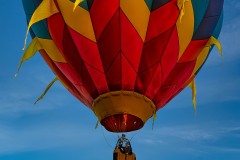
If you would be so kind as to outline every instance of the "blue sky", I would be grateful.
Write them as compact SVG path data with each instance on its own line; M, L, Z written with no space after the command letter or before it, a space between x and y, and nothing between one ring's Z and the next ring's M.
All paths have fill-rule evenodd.
M48 84L54 77L52 72L38 54L30 60L24 63L22 68L17 78L13 78L21 57L23 44L27 27L21 1L1 1L0 9L1 11L0 18L1 22L0 29L1 34L0 43L0 122L0 160L51 160L55 159L62 160L96 159L101 160L112 159L112 151L117 139L117 134L113 134L106 131L100 125L96 130L94 127L97 120L92 112L75 99L58 83L54 85L44 99L36 105L33 104ZM219 40L221 41L223 49L223 57L220 57L215 47L208 60L196 79L197 85L197 102L198 106L196 114L194 113L191 101L191 90L187 88L167 105L157 113L157 120L152 131L152 120L149 121L142 130L126 135L131 139L133 136L132 143L133 149L139 159L143 160L156 159L164 159L173 160L178 159L193 160L211 160L215 159L222 160L240 160L240 92L240 42L240 0L225 0L224 10L225 12L223 28Z

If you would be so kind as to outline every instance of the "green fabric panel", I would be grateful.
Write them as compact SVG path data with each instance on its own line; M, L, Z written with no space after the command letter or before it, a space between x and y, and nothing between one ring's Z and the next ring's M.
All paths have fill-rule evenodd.
M88 11L89 11L88 5L86 0L84 0L81 4L80 2L80 6Z
M216 26L212 35L213 36L216 38L218 38L222 27L223 21L223 12L222 12L218 22Z
M48 28L45 22L41 21L39 22L38 22L34 24L33 24L31 28L34 33L37 37L47 39L51 39L51 37L48 31ZM31 15L28 15L27 18L28 22L30 21Z
M47 22L39 21L41 22L38 22L31 27L32 30L37 37L48 39L51 39L51 37L48 31ZM31 0L22 0L23 6L26 14L27 22L29 22L33 13L37 7L36 5L35 7L35 3Z
M88 5L86 0L85 0L78 5L80 6L86 10L89 11ZM76 0L70 0L74 3L75 3Z
M208 7L209 1L211 0L192 0L192 2L194 13L194 33L196 32L200 24L204 17L206 11Z
M23 7L26 15L31 14L33 13L36 7L33 1L26 0L22 0Z
M153 0L145 0L145 2L147 5L149 9L150 11L152 7L152 4Z

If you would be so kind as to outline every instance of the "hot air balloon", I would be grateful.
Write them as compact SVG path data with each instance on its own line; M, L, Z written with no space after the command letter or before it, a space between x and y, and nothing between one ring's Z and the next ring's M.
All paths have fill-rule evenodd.
M194 105L196 92L194 79L209 55L210 49L214 43L221 50L221 46L217 39L222 25L223 15L223 0L82 0L33 0L22 0L28 23L28 31L33 39L26 49L20 64L32 57L38 50L57 77L50 85L58 79L70 92L86 106L90 108L104 127L110 132L129 132L142 128L147 120L152 117L173 98L186 87L190 85L193 90L193 101Z

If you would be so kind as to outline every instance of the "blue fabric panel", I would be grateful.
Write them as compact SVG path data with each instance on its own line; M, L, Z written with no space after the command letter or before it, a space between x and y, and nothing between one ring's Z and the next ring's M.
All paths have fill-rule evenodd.
M217 25L215 28L215 29L212 35L213 36L216 38L218 38L222 27L223 21L223 14L224 16L223 12L222 12Z
M206 11L208 7L209 1L211 0L192 0L192 2L194 13L194 33L196 32L199 27L199 26L205 15Z
M193 40L198 40L208 38L211 36L218 22L219 18L221 15L223 7L223 0L210 0L209 5L203 20L202 21L199 27L195 33L193 37Z
M223 12L222 12L216 27L214 31L212 36L216 38L218 38L222 27L223 21ZM201 69L205 63L208 58L209 54L210 56L210 52L211 52L214 46L212 46L212 48L211 48L207 57L203 64L196 73L197 74Z
M223 4L224 0L211 0L209 4L208 9L206 13L205 17L216 16L217 16L221 15L223 8Z

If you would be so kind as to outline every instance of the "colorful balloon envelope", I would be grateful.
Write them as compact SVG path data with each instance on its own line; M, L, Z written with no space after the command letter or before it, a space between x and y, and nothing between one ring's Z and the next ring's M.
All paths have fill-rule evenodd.
M28 59L38 51L61 82L73 95L94 112L100 122L108 131L115 132L127 132L137 130L141 128L149 118L155 115L157 110L163 107L189 84L194 88L193 80L207 58L212 44L216 44L220 49L220 44L216 39L220 32L223 16L223 0L86 0L82 1L66 0L22 0L29 26L28 29L33 39L27 48L21 62Z

